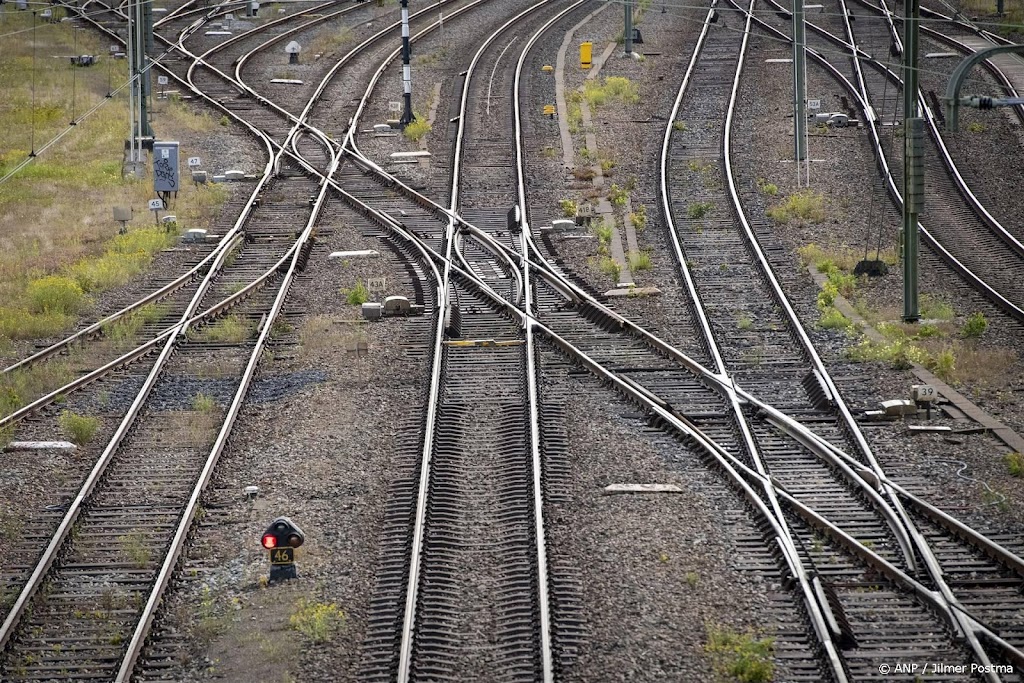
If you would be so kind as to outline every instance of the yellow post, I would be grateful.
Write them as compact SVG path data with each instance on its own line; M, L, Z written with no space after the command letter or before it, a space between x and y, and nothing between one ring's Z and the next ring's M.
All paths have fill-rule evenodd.
M580 44L580 61L582 69L590 69L592 66L592 42L587 41Z

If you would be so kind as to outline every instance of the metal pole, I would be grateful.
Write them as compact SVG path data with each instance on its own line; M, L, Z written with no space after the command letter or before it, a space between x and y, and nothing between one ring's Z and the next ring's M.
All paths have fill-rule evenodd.
M128 90L129 108L129 160L132 164L132 173L136 172L133 164L138 160L136 156L136 140L135 77L135 61L134 48L135 42L134 37L135 33L134 20L134 0L128 0L126 53L129 69L129 86Z
M149 118L150 100L152 91L151 84L151 69L149 69L149 54L153 51L152 3L144 0L137 3L139 15L139 60L140 82L140 135L144 137L152 137L152 130Z
M404 109L399 123L404 127L415 120L415 115L413 111L411 99L411 68L410 64L411 50L409 36L409 19L408 0L401 0L402 44L403 69Z
M633 4L632 0L626 0L624 6L624 54L628 57L632 55L633 47Z
M794 91L793 95L794 107L794 161L797 168L797 185L800 186L800 170L801 162L807 158L807 144L806 89L806 50L804 0L793 0L793 34ZM809 186L809 174L806 182Z
M918 117L918 24L920 13L920 0L905 0L904 35L904 186L903 231L904 322L915 322L919 319L918 296L918 266L919 250L918 215L923 208L923 152L924 120Z
M36 57L36 11L32 11L32 16L33 20L32 27L32 68L31 83L32 97L31 120L31 148L30 157L36 157L34 146L35 124L35 79Z

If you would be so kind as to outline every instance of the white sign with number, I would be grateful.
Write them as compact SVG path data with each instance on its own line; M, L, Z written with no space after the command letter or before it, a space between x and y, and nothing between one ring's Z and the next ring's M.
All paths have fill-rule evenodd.
M917 402L930 402L935 401L938 397L937 393L934 387L930 385L912 385L912 393L913 399Z
M161 210L165 207L161 199L151 199L148 203L149 209L154 211Z
M200 157L188 157L188 167L197 167L201 165L201 161Z
M389 101L388 106L388 110L392 112L400 112L402 109L402 101Z
M372 277L367 279L367 288L370 292L377 293L384 291L386 288L386 277Z
M157 81L159 85L167 85L169 82L169 78L166 76L157 76Z
M110 45L109 50L110 53L116 53L120 51L120 47L117 45Z
M808 109L816 110L821 108L821 99L807 99L807 105Z

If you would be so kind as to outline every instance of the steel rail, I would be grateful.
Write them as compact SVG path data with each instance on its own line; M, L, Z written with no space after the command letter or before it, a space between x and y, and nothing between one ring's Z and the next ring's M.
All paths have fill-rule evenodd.
M115 681L121 683L129 681L137 660L141 653L163 596L172 576L199 507L200 499L208 484L219 458L225 447L245 398L273 325L283 306L299 266L303 247L309 241L326 201L328 185L325 179L321 186L313 208L301 234L291 249L291 258L272 306L263 324L235 394L227 410L227 414L183 512L171 544L146 603L141 617L129 642ZM332 152L332 157L326 178L333 176L340 162L340 156ZM297 123L289 137L295 136L300 127Z
M177 326L170 331L164 339L164 346L135 399L85 481L76 497L69 505L61 522L0 628L0 651L5 647L48 571L55 561L83 507L133 424L172 353L178 340L187 330L195 312L223 264L228 250L220 250ZM254 208L256 199L273 173L284 148L279 152L269 155L263 174L225 240L233 239L242 232ZM272 143L267 136L253 129L270 148ZM296 244L292 248L295 253L294 264L300 252ZM326 195L326 181L322 186L321 198ZM296 124L289 137L300 129Z
M951 625L959 632L964 634L970 645L976 660L986 667L985 674L988 681L1000 681L996 673L990 670L988 657L977 638L977 633L981 633L980 624L966 613L946 581L942 570L929 544L913 523L899 499L895 490L884 483L888 481L870 450L866 450L871 470L889 497L900 516L917 550L924 560L928 574L938 588L941 599L946 605L943 611ZM812 24L816 30L832 40L851 49L856 62L859 50L852 41L852 35L849 43ZM729 184L734 204L739 212L740 203L730 174ZM866 88L858 98L863 106L868 100ZM741 213L741 221L753 241L753 234ZM846 407L838 393L833 390L837 405ZM878 142L873 118L870 117L872 134ZM876 154L881 154L880 142L875 148ZM855 433L862 436L854 421ZM760 247L754 242L755 247L760 253ZM844 77L843 82L849 86Z
M689 91L690 81L700 59L712 18L715 14L717 1L713 1L706 16L699 36L667 120L659 162L659 192L662 204L662 212L681 274L706 345L713 358L718 374L727 388L726 396L747 451L760 475L764 492L784 534L778 539L785 552L791 556L790 565L801 567L796 576L812 627L824 651L825 658L837 681L848 681L847 672L824 615L831 612L827 605L821 603L809 581L791 531L785 521L774 485L765 466L748 421L744 414L735 383L730 377L717 339L683 253L672 211L668 183L668 165L673 127L683 100ZM752 0L748 8L742 44L736 66L733 87L728 106L723 145L727 170L730 163L728 154L729 144L728 137L751 26L754 4ZM900 546L909 566L913 566L913 555L902 528L887 516L886 521Z
M214 250L188 271L163 287L71 335L3 369L0 374L6 374L48 358L71 345L78 340L102 333L105 326L113 322L145 305L159 301L179 290L194 278L216 255L218 251L224 248L225 243L220 241Z
M918 221L918 228L923 240L944 262L961 276L969 286L973 287L994 304L1016 320L1024 322L1024 308L1006 298L952 254L922 223ZM811 22L806 22L810 28L824 37L854 52L857 57L867 62L896 82L902 85L902 80L885 65L869 54ZM866 118L874 119L874 111L870 104L824 56L809 47L806 52L832 72L858 101ZM881 151L881 141L872 126L872 137L876 145L876 155L883 170L888 192L899 209L903 204L902 195ZM790 37L760 19L754 18L766 31L791 42ZM774 0L766 0L788 17L792 14ZM894 39L898 40L898 31L890 26ZM930 108L923 108L930 115ZM868 7L872 6L859 0ZM887 9L882 14L889 13Z
M525 337L525 354L527 366L525 374L528 406L533 527L535 541L537 594L540 647L541 680L548 683L554 680L550 606L549 602L547 552L542 482L542 461L540 447L538 396L536 378L535 347L532 318L527 316L522 329ZM467 109L472 81L482 56L498 38L519 22L549 4L551 0L541 0L510 19L485 39L476 52L465 74L460 102L453 160L447 234L452 235L455 229L455 216L459 209L464 145L466 134ZM524 309L528 314L532 313L533 303L528 266L518 269L513 266L509 269L517 278ZM524 48L516 68L516 87L522 64L530 48L548 27L587 1L580 0L560 12L537 31ZM513 97L517 140L519 135L518 86ZM458 254L468 273L473 271L460 249ZM522 249L525 254L527 244L523 242ZM414 634L408 633L410 641ZM522 241L527 238L521 234Z

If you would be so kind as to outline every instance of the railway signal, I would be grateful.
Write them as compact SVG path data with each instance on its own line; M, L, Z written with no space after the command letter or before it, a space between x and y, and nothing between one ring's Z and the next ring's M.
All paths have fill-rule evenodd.
M282 516L273 520L267 528L261 539L261 545L269 551L269 557L271 565L269 580L271 582L296 578L297 574L294 562L294 551L304 543L305 536L301 529L287 517Z

